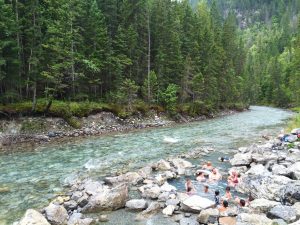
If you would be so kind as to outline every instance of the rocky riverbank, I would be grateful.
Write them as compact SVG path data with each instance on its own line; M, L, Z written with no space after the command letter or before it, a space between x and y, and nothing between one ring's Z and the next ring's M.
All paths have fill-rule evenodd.
M77 129L73 128L62 118L38 117L24 117L12 120L0 120L0 149L7 150L24 147L55 141L66 138L75 138L87 136L93 136L102 135L114 132L124 132L133 130L169 126L176 123L185 123L228 115L235 113L235 111L227 110L229 111L223 111L217 114L213 114L209 116L189 117L180 115L176 121L169 118L166 114L153 111L149 112L146 117L140 114L124 119L116 116L110 112L103 112L83 118L77 118L78 123L81 124L81 128Z
M218 210L213 208L214 202L209 199L195 195L190 196L180 191L175 187L169 184L170 181L186 175L192 175L196 170L196 166L186 159L193 158L201 158L204 154L208 154L214 149L208 148L201 148L187 154L180 155L176 158L163 159L153 164L144 167L137 171L106 178L100 181L88 179L81 180L77 179L71 181L68 185L70 191L64 195L58 196L45 208L38 212L32 209L28 210L25 215L17 225L34 224L66 224L70 225L81 224L86 225L96 223L96 224L109 220L105 212L124 208L128 211L135 212L135 220L146 221L154 215L163 213L162 219L169 219L168 224L192 225L205 224L218 224L218 219L223 220L222 224L227 225L235 224L240 225L267 225L300 224L300 143L294 133L284 137L272 139L263 144L255 144L248 147L239 148L238 151L230 161L232 167L229 171L237 171L240 175L239 183L236 188L239 192L252 195L255 199L245 207L230 205L230 209L220 214Z

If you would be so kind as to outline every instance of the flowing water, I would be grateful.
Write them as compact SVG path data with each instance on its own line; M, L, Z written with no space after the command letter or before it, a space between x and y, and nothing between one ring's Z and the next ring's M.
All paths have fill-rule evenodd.
M128 133L114 134L77 140L62 144L49 145L29 151L6 153L0 154L0 225L8 224L21 217L26 209L46 206L49 200L56 194L63 191L62 186L66 181L75 177L79 173L92 176L99 177L122 170L133 170L154 161L194 149L201 146L212 146L218 151L209 156L212 160L221 154L228 154L238 147L259 140L262 135L274 135L280 131L288 118L292 116L292 113L284 110L266 107L259 107L255 106L249 111L215 119L163 128L136 131ZM177 184L178 188L183 184Z

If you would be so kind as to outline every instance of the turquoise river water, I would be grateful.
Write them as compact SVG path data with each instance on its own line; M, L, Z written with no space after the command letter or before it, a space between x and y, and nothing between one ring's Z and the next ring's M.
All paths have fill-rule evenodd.
M8 191L0 193L0 225L10 224L21 217L27 208L39 208L47 205L49 201L58 193L63 192L63 184L68 180L80 174L96 177L101 177L122 170L133 170L154 161L191 150L203 146L212 146L217 150L215 154L228 154L238 147L260 140L262 135L273 135L279 132L285 124L287 119L293 115L291 112L274 108L253 106L249 111L209 120L163 128L142 130L126 133L113 134L104 136L74 140L61 144L51 144L28 151L5 153L0 153L0 189L8 189Z

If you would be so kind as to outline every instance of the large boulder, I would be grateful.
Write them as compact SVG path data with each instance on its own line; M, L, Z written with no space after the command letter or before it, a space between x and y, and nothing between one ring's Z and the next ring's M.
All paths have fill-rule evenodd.
M287 170L291 178L296 180L300 180L300 162L297 162L291 165L291 166L287 168Z
M83 212L98 212L104 210L116 210L125 207L126 202L128 198L128 189L127 185L123 184L120 185L110 189L105 188L104 190L103 188L103 192L91 196L87 204L83 209Z
M89 225L93 223L95 221L91 218L83 218L82 214L80 213L73 213L70 217L70 218L67 225Z
M210 208L211 209L202 210L199 215L198 214L197 221L201 224L206 224L210 223L214 224L217 220L219 216L219 212L218 209L214 209Z
M256 198L264 198L270 200L276 201L280 201L285 193L284 192L284 188L286 188L288 184L289 184L293 181L292 180L288 178L283 176L273 175L269 176L245 175L246 176L242 176L241 180L236 188L238 191L246 193L250 193Z
M259 213L266 213L271 209L276 206L280 204L279 202L267 200L268 199L256 199L252 201L251 201L249 206L254 212Z
M197 223L197 218L195 217L185 217L181 219L180 218L179 225L199 225L198 221Z
M53 225L64 225L67 223L68 215L67 211L63 206L59 205L57 205L52 203L43 210L45 210L45 214L48 221Z
M269 218L274 219L282 219L288 223L291 223L296 221L297 217L297 213L296 208L295 210L292 206L278 205L271 209L267 215Z
M125 206L127 207L125 208L128 208L132 210L143 210L147 208L147 204L148 205L146 200L142 199L133 199L128 201L127 201Z
M237 221L236 225L272 225L272 220L268 218L264 215L258 214L254 214L242 213L237 216Z
M263 166L264 165L259 164L257 165L255 165L250 168L246 173L248 175L256 175L267 176L272 174Z
M273 161L277 161L278 157L278 155L271 152L264 152L260 153L256 153L252 154L252 161L259 164L264 164L264 165L268 163L266 162Z
M23 217L17 224L18 225L50 225L50 224L45 218L42 214L37 211L33 209L28 209Z
M234 156L230 161L231 165L234 166L248 166L250 165L252 161L252 157L251 153L238 153L234 155Z
M201 197L196 195L193 195L186 199L182 202L181 203L181 210L188 212L193 212L198 213L202 210L209 208L215 205L216 204L212 201L206 198Z

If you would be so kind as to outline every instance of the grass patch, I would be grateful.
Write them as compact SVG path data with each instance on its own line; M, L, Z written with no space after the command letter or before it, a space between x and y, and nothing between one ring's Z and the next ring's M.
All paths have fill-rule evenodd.
M292 108L292 112L293 111L297 113L288 123L287 128L286 126L286 131L289 132L293 129L296 128L300 128L300 107L294 107L296 108Z
M27 133L33 133L42 131L46 129L46 128L45 124L41 121L35 121L27 120L23 122L21 126L21 131Z

